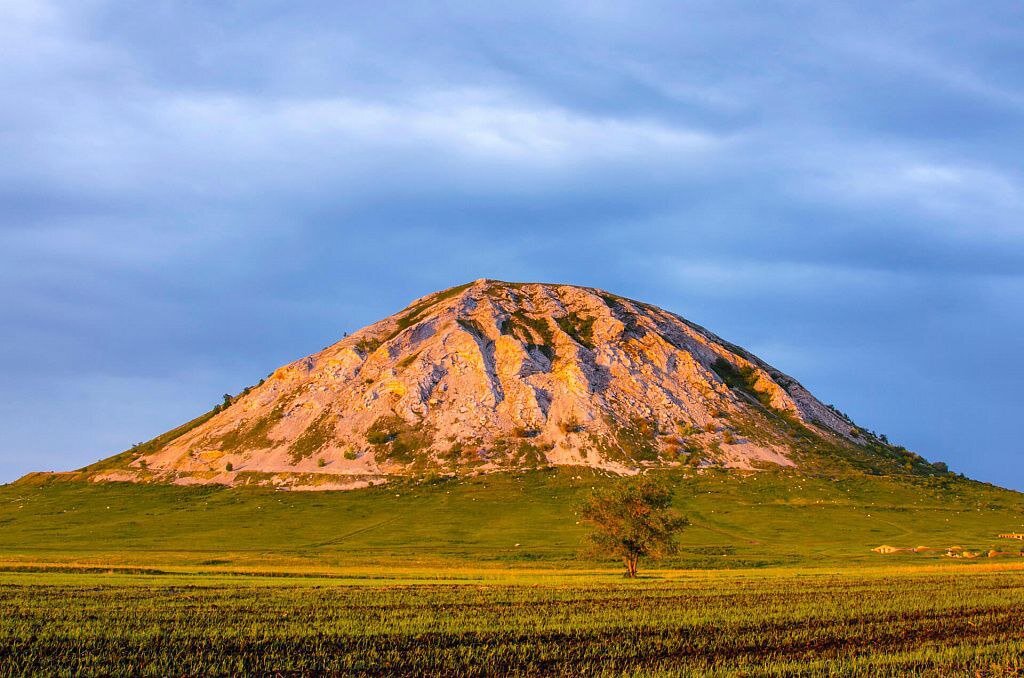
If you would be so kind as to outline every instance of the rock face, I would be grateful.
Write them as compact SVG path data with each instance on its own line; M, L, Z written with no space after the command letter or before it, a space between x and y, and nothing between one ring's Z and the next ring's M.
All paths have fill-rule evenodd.
M596 289L550 284L523 284L481 280L420 298L401 312L365 328L327 348L276 370L269 378L232 399L224 408L92 468L92 479L189 483L276 484L298 489L339 489L381 482L394 475L467 473L552 465L584 465L626 474L658 465L720 466L746 469L800 464L799 454L778 427L793 424L837 442L853 440L858 430L844 417L817 400L798 383L735 345L672 313Z

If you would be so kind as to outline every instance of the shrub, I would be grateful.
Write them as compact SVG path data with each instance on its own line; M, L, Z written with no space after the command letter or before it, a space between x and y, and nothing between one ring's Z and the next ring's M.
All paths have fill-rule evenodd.
M689 422L678 422L677 427L679 435L685 437L698 434L701 430Z
M366 432L366 439L370 444L377 445L381 445L390 442L396 438L399 431L405 427L405 421L396 415L391 416L381 417L374 422Z
M771 407L771 394L757 389L756 384L758 377L758 373L753 367L747 366L739 368L723 358L719 357L712 363L711 368L730 389L741 391L752 397L766 407Z
M225 471L229 472L233 471L233 465L231 462L227 462L225 466Z
M344 458L348 460L353 460L357 459L359 455L357 451L353 450L348 450L344 452Z
M317 459L317 465L320 469L321 468L325 467L326 463L324 459L322 457Z
M665 446L663 452L664 457L669 460L672 461L678 460L682 451L682 447L676 442L670 441Z
M355 346L359 351L365 355L368 355L374 352L381 345L381 341L373 338L365 338L358 341Z

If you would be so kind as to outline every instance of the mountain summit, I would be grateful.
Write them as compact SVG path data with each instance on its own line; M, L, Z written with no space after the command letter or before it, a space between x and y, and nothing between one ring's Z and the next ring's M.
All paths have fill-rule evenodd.
M391 476L484 472L554 465L590 466L624 474L659 466L720 467L743 469L830 464L872 470L935 470L915 454L886 445L833 408L823 405L796 381L746 351L673 313L597 289L565 285L480 280L419 298L402 311L369 326L319 352L277 369L266 379L185 426L80 471L94 480L276 485L298 489L339 489L379 483Z

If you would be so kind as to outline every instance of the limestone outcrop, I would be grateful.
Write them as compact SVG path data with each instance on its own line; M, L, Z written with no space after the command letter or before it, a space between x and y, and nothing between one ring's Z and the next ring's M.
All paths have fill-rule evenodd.
M307 489L341 489L382 482L395 475L469 473L552 465L583 465L625 474L660 465L718 466L747 469L801 463L783 435L773 435L771 421L789 421L837 440L851 439L856 430L847 419L817 400L797 382L742 349L673 313L597 289L572 286L480 280L419 298L402 311L365 328L315 354L285 365L214 413L120 456L118 463L94 471L93 479L235 484L252 482Z

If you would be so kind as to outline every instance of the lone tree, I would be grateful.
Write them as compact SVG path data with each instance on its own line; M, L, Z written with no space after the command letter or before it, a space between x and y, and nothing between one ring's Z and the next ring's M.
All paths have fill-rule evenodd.
M581 518L595 528L590 537L593 552L622 557L628 578L636 578L639 557L657 558L675 553L678 548L674 538L688 523L687 519L671 508L673 490L669 486L649 478L617 483L608 489L595 491L582 507Z

